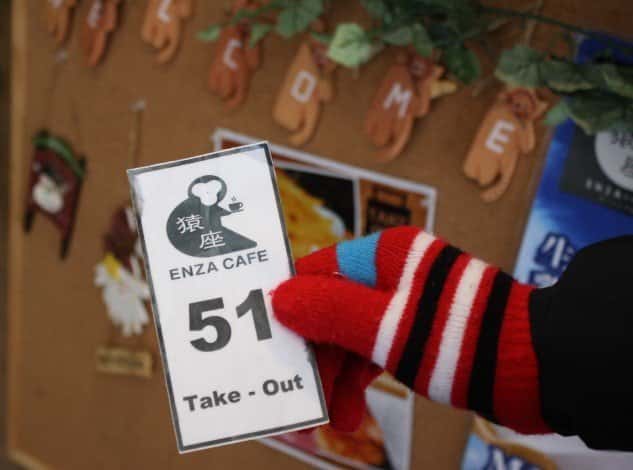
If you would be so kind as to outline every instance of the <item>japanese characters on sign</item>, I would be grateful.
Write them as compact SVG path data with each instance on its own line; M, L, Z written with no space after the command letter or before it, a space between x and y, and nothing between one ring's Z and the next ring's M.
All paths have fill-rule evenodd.
M540 287L545 287L554 284L568 265L577 250L566 235L558 233L549 232L538 247L534 257L534 263L539 267L530 271L529 282Z

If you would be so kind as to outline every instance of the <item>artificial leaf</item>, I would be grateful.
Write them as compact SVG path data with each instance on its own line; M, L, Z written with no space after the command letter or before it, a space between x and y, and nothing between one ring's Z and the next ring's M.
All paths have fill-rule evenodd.
M219 37L222 28L220 24L216 24L210 26L204 30L198 32L196 36L200 40L206 42L211 42L216 41Z
M253 20L261 16L265 13L272 11L277 11L286 8L294 0L271 0L256 8L244 7L238 10L231 19L230 24L233 25L239 24L245 20Z
M250 34L249 45L251 48L257 44L272 30L273 26L269 24L263 23L257 23L252 25Z
M447 45L461 43L462 41L457 36L454 30L445 24L436 22L432 22L426 26L429 35L432 39L436 45Z
M560 60L553 59L542 62L539 67L539 81L553 90L560 93L570 93L578 91L591 89L594 85L583 76L582 69L576 64Z
M416 2L420 4L420 8L423 8L431 14L456 17L456 16L471 15L472 5L471 6L472 0L425 0L419 1ZM415 1L410 3L416 3Z
M387 7L384 0L361 0L361 3L363 6L372 17L382 19L387 11Z
M485 30L485 25L475 7L476 2L469 0L433 0L435 1L424 0L424 3L428 3L432 5L434 9L440 9L439 14L445 16L444 24L454 32L458 36L468 35L472 31L481 31Z
M540 66L543 61L544 57L542 53L523 45L518 45L513 48L502 52L500 59L495 71L495 76L502 81L512 86L521 86L531 88L535 88L541 86L540 75Z
M328 50L328 57L338 63L350 67L356 67L365 62L371 57L373 50L372 45L365 31L357 23L340 23L337 28Z
M569 97L566 103L570 116L575 122L579 126L588 134L594 134L602 130L606 130L622 123L625 119L627 102L618 97L601 92L581 92Z
M279 15L277 20L276 31L283 37L288 38L298 33L305 31L310 25L314 21L323 13L323 0L298 0L288 2Z
M414 47L417 53L424 57L430 57L432 53L433 49L433 44L431 39L428 33L422 24L417 23L413 25L412 30L413 37L412 39Z
M623 108L623 117L622 121L616 124L616 126L632 134L633 136L633 101L628 101L626 105Z
M404 26L394 30L388 31L382 34L382 39L385 43L393 45L402 46L407 45L411 43L413 38L412 30L409 26Z
M84 169L80 162L80 159L77 158L69 145L61 139L44 132L40 132L33 140L34 146L39 149L49 149L57 154L79 178L84 178Z
M331 42L332 38L330 34L315 32L314 31L310 33L312 37L323 44L327 45Z
M479 61L475 53L462 45L458 45L450 47L444 51L443 61L450 72L461 81L467 84L479 77L480 73L480 68Z
M561 100L554 106L548 111L544 119L545 124L552 126L557 126L563 122L569 117L569 113L568 109L564 100Z
M233 17L230 22L233 25L235 25L242 22L242 21L254 18L257 16L257 10L252 10L244 8L238 11Z
M631 68L626 69L623 67L618 67L612 64L602 64L600 67L606 90L627 98L633 99L633 72Z

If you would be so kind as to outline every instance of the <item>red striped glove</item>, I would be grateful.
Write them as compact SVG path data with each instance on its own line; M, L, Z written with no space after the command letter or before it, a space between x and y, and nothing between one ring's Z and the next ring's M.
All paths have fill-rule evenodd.
M519 283L503 272L414 227L398 227L316 252L296 262L297 276L280 285L273 293L273 309L280 322L316 344L316 353L333 426L343 430L354 430L365 411L364 389L383 368L418 393L433 400L476 411L484 417L524 433L555 432L580 435L591 447L633 449L630 428L633 418L633 316L628 298L629 281L633 276L633 237L617 239L579 251L556 287L538 289Z

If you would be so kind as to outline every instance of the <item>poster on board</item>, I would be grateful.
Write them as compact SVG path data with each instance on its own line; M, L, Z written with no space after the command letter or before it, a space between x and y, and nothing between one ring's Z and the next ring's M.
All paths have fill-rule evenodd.
M516 279L542 287L554 284L576 252L587 245L625 234L633 233L633 133L618 129L602 131L590 136L568 119L557 127L548 151L540 183L531 209L515 269ZM579 44L577 62L584 63L605 49L604 42L590 39ZM628 59L620 54L615 57L625 63ZM626 42L623 47L631 47Z
M295 259L306 255L322 247L394 226L412 224L432 232L436 200L435 188L343 164L304 152L271 143L270 147L275 168L291 250ZM328 425L321 426L312 433L289 433L262 440L263 443L321 468L337 468L344 467L362 469L409 469L413 423L413 394L387 374L382 374L367 391L368 410L360 428L355 433L340 433ZM211 136L215 150L222 150L255 142L259 139L224 129L219 129Z

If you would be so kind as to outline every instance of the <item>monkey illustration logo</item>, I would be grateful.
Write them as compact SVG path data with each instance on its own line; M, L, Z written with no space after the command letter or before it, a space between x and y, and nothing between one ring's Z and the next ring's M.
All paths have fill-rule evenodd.
M226 209L220 206L220 202L224 199L227 193L227 184L220 178L213 175L205 175L194 180L190 185L188 191L188 198L177 206L170 215L167 222L167 235L173 246L183 253L198 257L210 257L256 247L257 243L224 226L221 218L243 211L243 203L233 199Z
M273 116L276 122L293 133L290 137L290 143L299 146L305 144L313 135L318 122L322 102L330 102L333 97L333 87L331 75L335 68L336 64L327 58L327 46L311 38L302 43L296 56L286 75L278 96L273 112Z
M482 199L487 202L496 201L506 191L510 183L518 161L519 155L528 153L535 148L534 121L542 115L547 107L547 103L540 101L534 89L515 88L500 93L495 103L486 115L472 144L464 164L463 170L467 177L476 180L480 186L489 186L481 195Z

